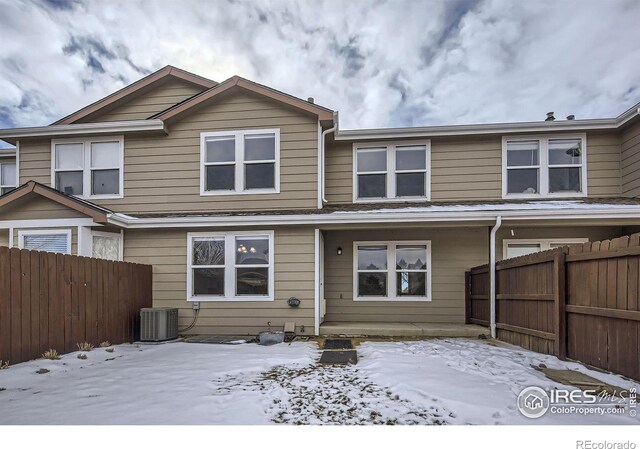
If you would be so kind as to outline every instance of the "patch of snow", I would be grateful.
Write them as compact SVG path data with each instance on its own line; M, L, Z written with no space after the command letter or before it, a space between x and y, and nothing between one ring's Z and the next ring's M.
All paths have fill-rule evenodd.
M532 421L524 417L515 409L516 397L524 387L535 385L545 388L562 387L531 367L543 363L551 368L575 369L622 388L640 387L635 383L615 375L591 371L581 365L517 348L495 346L484 341L467 339L435 339L422 341L394 342L366 342L357 347L360 359L356 366L317 366L320 353L315 342L296 342L265 347L254 344L223 345L215 344L178 343L155 345L118 345L112 354L99 347L89 352L86 360L77 359L77 353L66 354L56 361L42 359L16 365L0 372L0 424L396 424L639 424L638 419L625 415L606 416L550 415ZM50 370L43 374L35 374L38 369Z

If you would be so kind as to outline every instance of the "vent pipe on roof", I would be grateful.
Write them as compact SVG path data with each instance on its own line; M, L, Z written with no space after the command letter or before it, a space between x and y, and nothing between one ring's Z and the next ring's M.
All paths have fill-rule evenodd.
M314 98L312 97L308 97L307 101L312 104L314 104Z
M573 115L569 115L565 118L568 120L575 120L575 115L571 114Z
M545 121L554 121L555 119L554 112L548 112Z

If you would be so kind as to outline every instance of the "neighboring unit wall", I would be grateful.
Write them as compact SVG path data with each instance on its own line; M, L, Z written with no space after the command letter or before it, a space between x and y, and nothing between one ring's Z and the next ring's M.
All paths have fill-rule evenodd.
M502 136L474 136L472 137L443 137L431 139L431 201L494 200L501 200L502 154ZM596 132L587 134L588 180L588 195L594 197L620 196L620 144L618 134L610 132ZM351 203L353 178L352 143L340 141L328 143L326 154L326 197L329 203Z
M640 122L625 130L622 135L621 142L622 186L622 195L630 197L640 197Z
M79 122L104 122L130 120L141 120L146 119L198 93L202 92L205 88L177 79L172 79L136 97L124 104L116 107L100 115L91 116Z
M318 124L316 119L252 95L236 94L192 113L170 127L170 135L161 137L125 137L124 184L124 198L115 200L91 200L96 203L123 213L147 213L192 212L231 210L261 210L311 208L317 208ZM200 196L200 133L210 131L256 129L262 128L280 128L280 194L253 194ZM47 185L51 183L51 145L48 141L21 142L20 181L24 183L31 179Z
M314 231L313 227L280 227L275 229L274 255L275 269L275 301L245 302L202 302L198 323L189 333L198 334L254 335L260 331L267 330L269 320L274 330L282 330L285 321L295 322L297 334L314 335L314 289L315 249ZM153 307L178 307L180 328L186 327L192 320L192 304L186 300L186 287L187 229L163 229L159 230L126 230L125 235L124 259L128 262L144 263L153 265ZM298 308L288 307L287 300L291 297L296 297L302 301ZM214 229L198 229L198 232L216 231ZM301 332L301 325L306 328Z
M325 321L361 322L421 322L444 323L463 323L465 318L464 301L464 287L465 271L472 267L488 262L488 231L486 227L445 229L440 228L334 231L326 231L325 236L325 274L324 287L326 303ZM353 241L395 241L397 240L430 240L432 248L431 260L432 272L432 301L353 301ZM343 248L342 255L337 255L337 247Z
M496 256L497 260L503 260L504 248L503 240L515 240L556 239L560 240L565 239L576 239L585 238L591 242L612 239L623 235L623 228L611 226L604 227L592 226L576 226L554 227L541 226L523 227L512 227L508 225L503 225L498 232L496 238ZM513 229L513 236L511 232Z

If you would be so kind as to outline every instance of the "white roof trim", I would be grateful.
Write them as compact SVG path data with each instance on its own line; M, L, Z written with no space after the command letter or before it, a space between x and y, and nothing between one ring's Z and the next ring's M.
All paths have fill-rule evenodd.
M568 220L587 219L637 219L640 223L640 205L598 204L582 203L578 201L553 201L549 202L495 205L491 204L467 206L433 206L421 208L393 209L382 209L367 211L339 211L322 214L231 216L203 216L138 218L119 214L108 215L108 222L126 228L163 228L180 227L243 226L355 224L370 223L409 223L486 221L493 222L498 214L505 220L545 220L564 219Z
M615 118L572 120L501 123L458 125L443 125L419 127L387 128L382 128L343 130L337 129L335 135L336 141L347 140L388 139L445 136L474 135L560 131L579 131L617 129L634 117L640 114L640 102Z
M155 120L138 120L90 123L63 125L55 125L35 127L0 129L0 139L18 139L26 137L75 136L73 135L119 133L149 131L162 131L168 133L163 121L154 119Z

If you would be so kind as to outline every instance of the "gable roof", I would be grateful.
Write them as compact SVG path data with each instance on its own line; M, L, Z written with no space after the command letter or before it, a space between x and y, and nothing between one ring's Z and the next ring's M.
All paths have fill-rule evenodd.
M191 109L222 94L231 90L240 88L271 99L314 116L317 116L320 121L325 122L332 122L334 112L329 109L301 99L285 93L240 77L236 75L209 89L163 111L149 118L152 119L157 119L165 121L173 119Z
M121 102L145 88L169 77L177 78L192 84L198 85L205 89L209 89L217 85L216 82L184 70L169 65L119 90L65 117L51 124L53 125L70 124L76 123L79 120L97 112L102 109L112 106L116 103Z
M107 223L109 215L114 213L110 210L102 207L95 204L63 193L52 188L32 180L1 196L0 197L0 209L32 193L36 194L86 215L90 217L97 223Z

